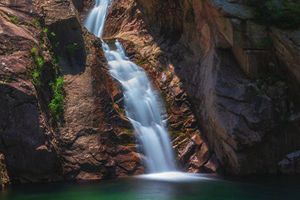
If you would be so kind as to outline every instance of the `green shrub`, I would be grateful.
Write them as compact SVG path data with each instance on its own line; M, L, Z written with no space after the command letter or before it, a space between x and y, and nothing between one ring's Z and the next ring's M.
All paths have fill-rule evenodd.
M263 2L259 1L252 1L251 5L255 6L255 15L257 20L261 23L268 25L276 26L276 27L284 29L295 29L300 27L300 1L296 0L266 0Z
M32 73L32 81L35 86L41 86L42 82L41 81L42 74L44 67L45 61L43 57L39 54L39 50L35 47L34 46L31 50L31 54L35 64L34 70L33 68L31 75Z
M49 107L51 114L52 118L56 120L56 121L60 121L62 118L62 117L64 110L64 96L63 92L64 81L63 77L59 77L51 84L51 88L53 92L53 97L49 105Z

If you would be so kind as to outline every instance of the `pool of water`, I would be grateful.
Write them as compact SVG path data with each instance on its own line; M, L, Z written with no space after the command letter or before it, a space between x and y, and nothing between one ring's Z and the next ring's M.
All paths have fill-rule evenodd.
M60 183L58 184L32 184L16 186L4 192L0 193L0 200L275 200L300 199L300 180L283 178L282 177L247 180L227 180L218 178L211 176L201 176L195 177L189 180L184 178L177 180L174 177L170 179L143 176L141 177L120 179L111 181L104 181L99 183L87 184Z

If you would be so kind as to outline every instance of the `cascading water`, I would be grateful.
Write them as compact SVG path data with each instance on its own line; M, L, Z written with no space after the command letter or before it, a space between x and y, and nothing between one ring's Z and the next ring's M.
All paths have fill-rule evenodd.
M106 16L107 14L108 8L111 2L111 0L96 0L94 8L91 11L85 23L85 25L87 29L98 37L101 38L102 36L105 23Z
M123 88L126 114L132 124L141 143L146 157L146 167L150 173L156 173L169 172L167 176L169 177L175 175L172 172L176 171L176 167L170 140L166 129L166 125L163 119L164 109L159 100L159 96L153 88L144 70L129 60L125 53L124 49L119 41L115 41L115 50L111 49L103 40L102 45L110 70L111 75L117 80L119 81ZM95 6L90 13L86 21L86 27L99 38L101 38L103 31L108 8L111 3L111 0L96 0ZM174 173L177 178L179 173ZM155 174L153 177L157 177Z
M158 96L152 87L150 82L144 70L132 62L126 57L125 52L120 42L115 41L116 50L111 50L109 46L104 42L102 44L104 52L110 68L110 72L113 77L120 82L123 88L125 103L125 108L127 116L130 120L141 143L146 157L146 167L150 173L167 172L176 170L172 148L164 122L162 118L163 110L164 110ZM101 38L103 31L108 8L110 4L110 0L96 0L96 4L90 13L85 24L88 30L95 34L97 37Z
M150 173L164 172L169 171L176 171L171 144L165 126L165 124L162 118L162 114L161 110L164 110L161 105L157 94L153 89L149 80L144 70L132 62L127 58L120 42L115 41L116 50L111 50L107 44L103 41L103 49L109 65L111 74L115 79L119 81L123 88L126 113L132 124L138 137L142 144L143 149L146 156L146 166Z

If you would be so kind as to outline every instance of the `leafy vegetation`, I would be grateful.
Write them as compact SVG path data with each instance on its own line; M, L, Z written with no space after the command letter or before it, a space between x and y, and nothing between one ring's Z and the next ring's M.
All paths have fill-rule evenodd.
M251 1L251 5L255 6L255 11L256 19L261 23L268 25L276 26L276 27L284 29L295 29L300 27L300 1L296 0L266 0L264 1Z
M64 104L64 90L63 92L64 81L63 77L59 77L52 83L51 84L51 88L53 92L53 97L49 105L49 108L52 116L56 121L60 121L60 120L62 117L64 110L63 108Z
M33 22L37 27L41 29L40 44L42 44L38 47L33 47L31 50L31 54L35 65L31 73L31 78L33 83L38 91L44 90L48 90L50 88L52 96L48 106L53 122L57 122L62 121L63 114L64 100L64 92L63 88L64 84L64 80L62 76L60 76L60 72L59 61L58 57L51 48L49 39L53 40L57 35L53 32L49 31L49 29L40 27L40 24L38 20L34 20ZM45 65L45 60L41 53L46 50L50 55L52 59L47 60L47 65Z
M14 16L9 16L9 20L14 24L19 24L19 21L18 17Z
M40 28L41 26L41 25L38 19L34 18L31 23L37 28Z
M35 65L34 70L33 68L31 75L32 73L32 81L35 86L41 86L42 82L41 83L42 71L43 71L45 62L43 57L40 55L39 50L35 47L34 46L31 50L31 54L33 58Z

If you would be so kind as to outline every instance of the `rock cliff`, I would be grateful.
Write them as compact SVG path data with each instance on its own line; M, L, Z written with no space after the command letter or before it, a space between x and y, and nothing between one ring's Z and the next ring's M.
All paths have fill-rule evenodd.
M240 175L274 173L284 173L279 162L287 154L299 149L299 81L298 77L299 61L299 30L286 31L260 24L256 21L254 13L255 8L248 6L248 2L244 1L210 0L198 1L161 1L157 0L149 1L138 0L132 2L131 11L125 14L124 9L118 9L110 14L119 17L117 29L110 28L110 22L107 28L120 37L128 38L133 41L150 41L149 43L135 42L139 53L148 47L156 45L163 60L155 59L162 65L172 65L183 84L183 90L187 93L199 125L203 134L207 138L210 150L215 152L224 169L228 173ZM125 32L137 34L135 39ZM130 27L135 23L140 29ZM151 50L144 54L150 55ZM144 24L138 22L142 20Z
M160 91L166 104L169 129L179 165L183 170L191 172L222 172L239 175L278 173L299 174L300 124L300 100L299 85L300 79L299 30L284 30L258 23L249 1L217 0L120 0L112 2L105 29L105 40L119 39L123 43L130 58L147 71L153 82L156 89ZM106 179L143 173L143 155L137 151L138 147L130 124L124 113L122 91L117 82L110 77L99 39L88 33L83 25L86 15L93 4L91 0L33 1L21 0L16 3L12 1L0 1L0 150L0 179L14 182L33 182L63 180L77 180L81 181Z

